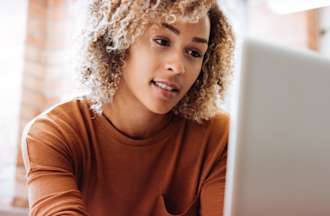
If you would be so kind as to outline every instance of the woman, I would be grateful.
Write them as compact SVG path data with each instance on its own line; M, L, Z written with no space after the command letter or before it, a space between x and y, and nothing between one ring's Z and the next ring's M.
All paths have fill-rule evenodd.
M23 154L27 175L31 215L161 215L200 215L209 216L222 214L226 167L226 155L229 117L217 107L217 99L223 99L231 74L233 43L233 36L230 26L214 0L193 0L169 1L165 0L133 1L98 0L91 2L89 9L89 19L83 34L82 59L79 70L82 83L89 92L83 97L74 99L58 105L38 116L27 126L23 136Z

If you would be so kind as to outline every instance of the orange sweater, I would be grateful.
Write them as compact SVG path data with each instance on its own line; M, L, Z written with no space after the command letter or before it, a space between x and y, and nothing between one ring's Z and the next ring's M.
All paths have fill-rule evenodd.
M172 119L172 123L159 133L149 138L141 140L132 139L124 135L114 128L104 115L95 116L89 108L89 104L86 99L74 99L68 102L63 103L36 117L26 128L23 137L22 147L24 162L26 167L30 209L31 215L47 216L46 215L139 216L155 215L156 216L183 215L222 216L226 166L229 117L226 113L219 113L213 119L202 124L196 123L177 116Z

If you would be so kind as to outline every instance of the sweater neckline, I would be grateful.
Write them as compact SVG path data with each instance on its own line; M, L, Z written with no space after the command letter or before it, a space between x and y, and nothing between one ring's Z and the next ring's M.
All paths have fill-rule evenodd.
M181 120L180 122L180 117L173 114L173 116L169 123L161 130L157 133L155 133L152 135L146 138L140 139L136 139L128 136L124 134L116 128L114 126L108 117L102 112L102 118L105 122L107 126L105 127L109 130L109 134L111 134L112 138L116 139L118 141L123 144L135 146L142 146L156 144L163 140L164 140L176 131L179 127Z

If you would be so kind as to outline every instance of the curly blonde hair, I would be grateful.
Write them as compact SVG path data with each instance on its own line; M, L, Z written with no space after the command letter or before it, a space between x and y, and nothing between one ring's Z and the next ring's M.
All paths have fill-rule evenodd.
M122 69L126 59L130 45L145 32L146 28L151 24L172 23L179 19L186 22L196 22L201 18L207 15L209 17L211 26L208 48L203 60L201 71L197 79L188 92L173 109L174 113L195 121L201 122L210 118L218 111L217 100L224 100L225 93L229 86L231 80L232 74L234 43L234 38L231 26L223 13L219 8L215 0L92 0L89 6L87 21L82 35L81 60L79 64L79 73L80 81L83 87L88 90L87 96L92 102L92 108L95 113L101 113L103 104L111 101L119 85Z

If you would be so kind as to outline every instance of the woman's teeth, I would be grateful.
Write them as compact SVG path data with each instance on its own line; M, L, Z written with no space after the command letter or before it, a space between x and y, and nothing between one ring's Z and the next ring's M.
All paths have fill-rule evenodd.
M169 86L164 83L159 82L155 81L155 83L154 81L155 85L165 90L170 91L175 91L175 89Z

